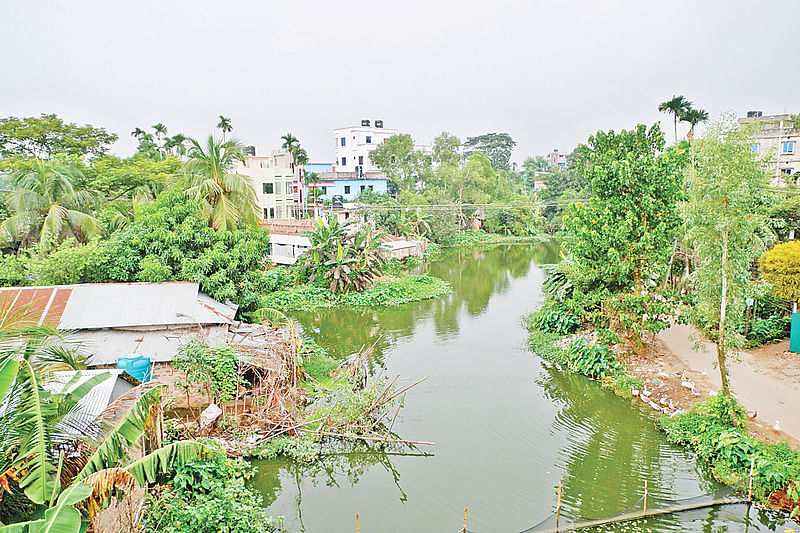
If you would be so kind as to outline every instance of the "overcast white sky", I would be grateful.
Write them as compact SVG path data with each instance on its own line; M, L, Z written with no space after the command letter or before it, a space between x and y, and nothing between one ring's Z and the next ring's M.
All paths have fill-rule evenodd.
M726 110L800 113L800 1L662 1L503 1L273 1L80 1L63 2L2 0L0 15L0 117L56 113L70 121L103 126L121 136L113 151L124 156L135 149L130 130L163 121L172 133L202 136L211 132L220 113L231 117L235 135L261 152L278 147L280 135L289 131L299 137L314 162L333 159L333 129L377 118L425 143L444 130L463 138L491 131L508 131L518 142L513 161L558 148L567 152L597 129L620 129L660 120L657 103L681 93L715 116ZM672 123L663 123L671 143Z

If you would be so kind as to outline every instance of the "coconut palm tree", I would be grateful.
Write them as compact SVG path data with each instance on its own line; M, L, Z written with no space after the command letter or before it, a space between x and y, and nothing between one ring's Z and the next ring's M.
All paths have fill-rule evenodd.
M299 147L299 140L294 136L290 133L287 133L280 138L284 141L282 147L290 152L290 154L293 154L296 148Z
M706 110L691 108L686 110L680 118L681 122L688 122L690 125L689 139L693 139L695 126L699 123L704 122L710 117Z
M219 122L216 127L221 130L223 135L223 141L227 140L226 139L226 135L232 131L232 126L231 119L222 115L219 115Z
M11 216L0 224L0 242L7 244L20 239L23 246L27 246L37 239L46 247L68 236L73 236L80 240L85 240L100 234L101 230L99 222L88 211L98 202L99 196L95 191L78 189L77 183L85 179L80 170L57 161L36 160L31 168L13 173L10 178L11 191L6 195L5 202Z
M131 132L131 136L132 136L138 140L145 134L145 131L140 128L141 127L136 127L134 131Z
M218 230L233 230L239 223L257 224L258 219L257 215L256 196L248 177L231 172L235 162L243 160L243 146L235 140L219 141L210 134L204 146L194 139L190 139L189 160L184 169L184 184L188 196L206 200L210 206L209 225Z
M674 120L674 128L675 142L677 145L677 125L679 118L681 118L686 111L691 108L691 102L687 100L684 96L673 96L673 98L661 103L658 108L659 111L672 115Z

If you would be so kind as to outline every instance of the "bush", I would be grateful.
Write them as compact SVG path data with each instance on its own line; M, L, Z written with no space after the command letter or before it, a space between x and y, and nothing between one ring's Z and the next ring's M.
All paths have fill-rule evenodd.
M229 460L222 455L178 467L175 477L155 495L149 495L147 499L148 506L143 522L145 533L176 533L190 531L196 533L268 533L282 531L280 521L273 519L262 506L262 498L256 491L247 487L244 482L253 472L243 460Z
M576 332L581 324L581 319L569 309L565 306L554 302L547 302L542 308L532 315L530 323L534 328L543 331L560 335L567 335Z
M540 330L531 325L532 316L528 318L528 328L530 332L528 341L531 351L548 361L561 364L567 362L566 353L557 343L560 339L558 335Z
M567 350L567 362L571 370L589 377L598 378L603 378L617 373L623 370L622 365L618 362L609 348L603 344L595 342L591 342L584 338L580 338L573 341L569 346Z
M321 454L319 444L309 437L304 434L296 436L280 436L272 438L263 445L252 451L252 455L261 459L274 459L278 457L286 457L298 462L310 462L318 458Z
M766 318L753 318L750 323L750 327L746 337L748 347L752 347L759 346L783 339L789 335L791 326L791 317L771 316Z
M781 489L800 478L800 454L784 443L774 444L746 435L745 412L734 399L719 394L708 398L705 402L694 405L688 412L660 418L659 424L671 442L692 447L700 457L710 463L715 477L726 484L747 483L751 460L755 459L753 483L753 493L756 498L765 500L771 492Z
M173 362L175 369L185 373L186 377L176 382L176 385L185 390L193 386L205 391L213 403L221 403L231 400L236 392L239 379L237 368L239 358L238 354L232 347L225 345L211 347L195 337L189 342L180 346Z

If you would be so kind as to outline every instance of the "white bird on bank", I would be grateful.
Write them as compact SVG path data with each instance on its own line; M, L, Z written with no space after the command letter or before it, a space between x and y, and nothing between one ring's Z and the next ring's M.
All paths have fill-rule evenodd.
M777 431L781 431L779 424L779 421L776 420L776 422L773 427L774 430Z

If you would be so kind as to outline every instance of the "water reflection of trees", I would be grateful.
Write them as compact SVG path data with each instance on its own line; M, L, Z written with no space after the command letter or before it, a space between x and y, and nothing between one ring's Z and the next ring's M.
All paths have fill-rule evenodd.
M569 434L568 442L562 449L564 476L563 505L571 514L585 518L599 518L612 515L638 503L643 495L643 481L648 480L652 507L657 499L667 500L695 495L677 495L672 492L683 456L666 443L653 427L644 420L625 424L618 421L636 416L628 402L616 397L609 391L583 377L562 371L554 365L546 365L544 374L537 381L547 395L560 409L554 420L554 431ZM719 487L711 482L704 482L703 492L710 492ZM659 521L665 527L677 518L667 516ZM676 469L664 468L671 456L675 462Z
M449 281L454 289L452 294L438 299L412 303L397 307L374 309L324 309L314 312L296 313L295 317L300 321L306 334L325 347L336 357L343 357L375 343L373 361L382 366L385 352L399 339L410 337L421 320L430 317L437 335L441 337L456 334L459 330L459 318L464 310L472 317L485 312L492 294L508 291L511 280L526 276L534 264L552 262L557 259L558 244L543 243L534 245L505 245L486 250L455 250L446 252L442 258L429 266L428 273Z
M266 507L272 505L282 491L282 480L292 480L298 521L304 532L302 513L303 483L310 483L314 487L322 483L329 487L341 488L343 482L355 486L367 471L376 466L380 466L391 476L401 502L407 501L407 495L402 486L399 472L392 462L394 457L429 457L434 456L415 447L400 445L379 447L362 443L338 443L338 450L328 450L321 460L310 463L304 463L282 458L266 461L253 461L258 471L249 483L261 493ZM330 444L337 447L336 442Z

